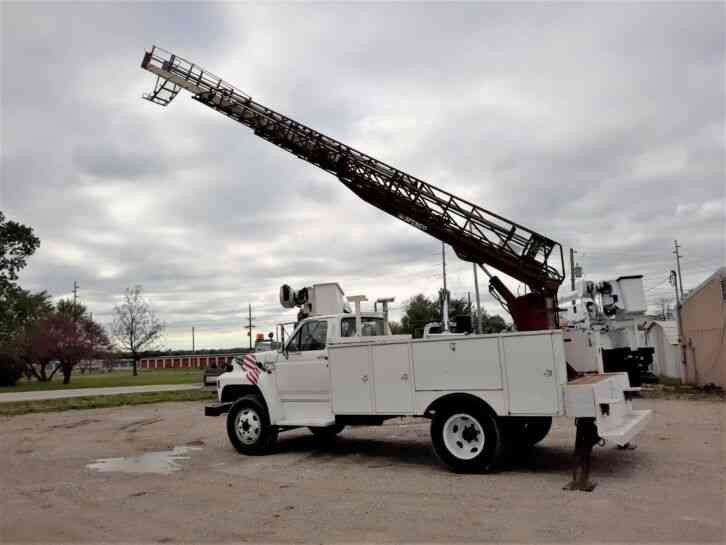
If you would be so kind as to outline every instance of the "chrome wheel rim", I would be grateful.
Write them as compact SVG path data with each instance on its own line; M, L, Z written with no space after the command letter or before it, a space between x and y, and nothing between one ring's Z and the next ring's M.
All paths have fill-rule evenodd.
M235 419L235 428L237 436L242 443L246 445L251 445L256 443L259 439L261 435L262 424L259 415L254 409L246 407L239 411Z
M483 428L479 421L470 415L463 413L458 413L449 417L444 424L443 429L443 441L448 451L457 458L463 460L470 460L481 454L485 443L485 436Z

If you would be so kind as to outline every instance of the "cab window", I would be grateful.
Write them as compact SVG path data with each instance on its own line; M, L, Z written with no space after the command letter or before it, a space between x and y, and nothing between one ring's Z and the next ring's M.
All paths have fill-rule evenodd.
M327 333L327 321L323 320L318 321L313 321L305 322L298 330L289 342L287 346L287 351L302 351L321 350L325 348Z
M384 326L382 318L370 317L361 317L362 336L377 336L384 335ZM341 319L341 337L350 337L356 335L356 319L353 317L350 317Z

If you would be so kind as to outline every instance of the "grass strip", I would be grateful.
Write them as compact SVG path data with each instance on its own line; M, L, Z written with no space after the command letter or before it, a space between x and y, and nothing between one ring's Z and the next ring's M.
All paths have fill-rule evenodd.
M166 369L162 370L140 370L138 376L133 376L131 370L115 370L109 373L103 373L81 374L78 370L74 371L69 385L62 385L62 375L58 372L52 381L40 382L34 379L30 381L23 379L14 386L8 387L0 387L0 393L55 390L87 388L133 386L171 384L190 384L197 383L201 384L203 371L199 369Z
M12 416L35 413L56 412L72 410L105 408L176 401L193 401L212 400L216 399L216 392L204 390L184 390L180 391L157 392L80 397L63 399L54 399L0 403L0 416Z

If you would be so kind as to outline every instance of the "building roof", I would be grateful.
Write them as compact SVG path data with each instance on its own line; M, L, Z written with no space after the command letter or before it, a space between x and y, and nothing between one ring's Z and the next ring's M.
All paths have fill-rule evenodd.
M678 345L678 338L679 338L677 321L673 320L656 320L654 321L650 321L645 324L645 329L648 330L655 326L660 326L668 343L674 345Z
M695 288L689 291L684 300L682 304L686 304L690 299L698 293L715 279L722 281L726 278L726 266L719 268L705 280Z

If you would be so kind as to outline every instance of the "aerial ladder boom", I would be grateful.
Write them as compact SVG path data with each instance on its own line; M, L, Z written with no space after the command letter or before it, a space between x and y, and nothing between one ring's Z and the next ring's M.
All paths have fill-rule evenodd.
M194 99L251 128L256 135L331 173L363 200L450 245L460 259L478 264L488 273L486 266L490 266L526 284L531 292L517 298L498 277L490 275L490 291L506 305L519 330L549 329L557 325L556 297L558 288L564 278L564 263L560 244L546 237L397 169L264 106L222 79L197 65L160 48L154 47L145 53L141 67L158 76L154 91L143 96L148 100L166 107L182 89L191 93Z

